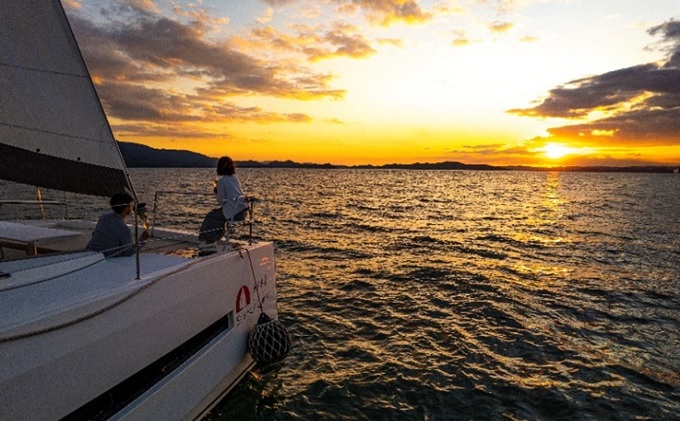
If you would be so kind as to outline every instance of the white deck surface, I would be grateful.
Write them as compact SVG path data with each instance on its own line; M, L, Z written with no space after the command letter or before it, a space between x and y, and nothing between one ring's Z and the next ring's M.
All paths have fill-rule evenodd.
M128 295L148 283L151 275L171 271L191 260L186 258L148 253L140 254L141 277L137 281L135 256L104 259L100 253L92 252L79 253L49 256L0 263L0 272L10 273L9 277L0 279L0 337L21 334L28 330L45 328L48 319L50 324L67 322L73 319L85 316Z
M35 254L35 248L38 241L61 238L76 237L81 235L81 232L61 229L51 228L6 221L0 221L0 240L9 240L26 244L32 254Z
M0 238L29 243L40 240L47 239L69 237L82 235L80 232L53 228L49 228L6 221L0 221Z

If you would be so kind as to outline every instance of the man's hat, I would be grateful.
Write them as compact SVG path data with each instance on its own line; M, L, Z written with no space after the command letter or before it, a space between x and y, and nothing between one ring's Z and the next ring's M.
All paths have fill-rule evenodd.
M120 208L128 205L134 201L133 197L127 193L116 193L111 197L110 202L110 206L113 208Z

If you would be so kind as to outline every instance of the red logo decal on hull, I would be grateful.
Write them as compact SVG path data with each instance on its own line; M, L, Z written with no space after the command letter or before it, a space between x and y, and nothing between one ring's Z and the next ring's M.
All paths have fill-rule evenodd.
M248 287L243 285L238 292L236 300L236 312L239 313L249 305L251 301L250 291Z

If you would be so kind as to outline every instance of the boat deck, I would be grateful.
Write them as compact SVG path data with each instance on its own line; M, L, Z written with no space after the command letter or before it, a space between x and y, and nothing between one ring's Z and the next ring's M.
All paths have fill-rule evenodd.
M49 252L32 257L25 249L16 260L0 259L0 356L11 363L0 368L0 385L5 392L0 397L2 412L12 419L59 419L67 415L80 420L82 414L117 414L126 419L173 419L179 414L190 414L191 419L205 412L255 364L247 351L248 333L257 323L257 308L276 318L275 268L272 242L249 244L235 242L223 243L214 254L199 257L196 235L157 230L138 256L104 258L102 253L82 250L71 240L89 236L88 227L69 224L48 225L49 229L82 230L83 235L62 237L51 243ZM254 286L261 288L255 300Z
M27 335L32 332L53 328L55 324L67 324L110 306L134 294L165 273L170 273L202 258L198 257L198 246L195 235L170 231L157 231L144 247L139 255L139 278L137 271L137 256L105 258L102 253L83 250L94 224L81 221L22 221L34 231L36 227L59 232L68 231L71 235L48 238L46 243L37 248L39 255L34 257L29 249L10 247L2 243L3 257L0 262L0 339ZM234 242L225 248L235 249L244 245Z
M95 225L94 221L64 220L22 220L20 221L0 221L4 225L0 225L0 261L19 259L34 255L42 255L54 253L80 251L84 250L88 243ZM158 253L173 254L186 257L196 257L198 242L196 233L162 230L156 229L152 238L147 243L143 251L154 251Z
M5 336L21 335L51 327L44 324L44 320L50 320L51 325L55 324L54 316L59 314L59 323L64 323L81 318L123 299L148 284L148 279L163 272L168 272L185 265L190 259L174 256L145 253L140 253L140 279L136 279L136 256L105 259L101 253L93 252L72 253L0 263L0 272L8 274L0 280L0 335Z

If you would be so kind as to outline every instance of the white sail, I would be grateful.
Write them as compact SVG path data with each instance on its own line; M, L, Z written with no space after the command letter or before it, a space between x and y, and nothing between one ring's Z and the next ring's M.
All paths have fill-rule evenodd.
M0 0L0 178L36 186L94 195L108 196L127 187L131 188L123 160L62 7L58 0Z

